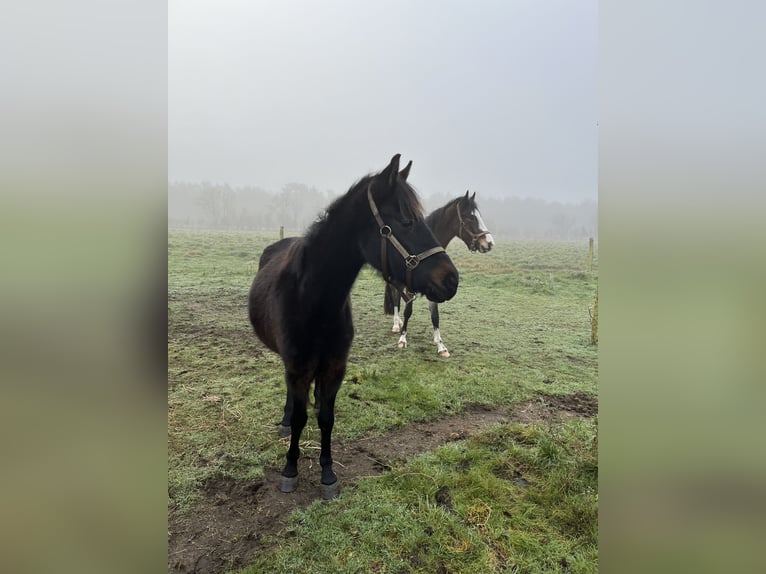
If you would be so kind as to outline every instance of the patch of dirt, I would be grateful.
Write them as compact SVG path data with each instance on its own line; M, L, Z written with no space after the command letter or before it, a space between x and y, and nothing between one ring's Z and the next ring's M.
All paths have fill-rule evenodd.
M557 422L576 417L595 417L598 413L598 397L579 392L568 395L551 395L541 394L535 399L514 405L510 408L510 417L512 421L524 424L534 423L543 421L549 423Z
M301 478L305 483L289 496L279 492L280 473L276 470L267 470L262 480L251 480L219 479L208 482L204 488L203 499L190 511L181 515L170 514L169 519L168 558L168 572L179 573L217 573L243 567L253 561L258 552L267 546L266 537L274 535L286 526L286 519L295 508L305 508L316 499L319 491L319 476L309 468L313 462L307 457L301 459L299 467Z
M435 497L436 503L444 508L449 511L453 510L453 506L451 494L448 488L443 486L435 493Z
M587 417L595 417L598 413L598 401L597 397L581 392L577 392L569 395L553 395L541 397L543 401L547 403L549 407L556 411L573 415Z
M216 574L243 567L252 562L259 553L272 546L271 537L293 535L285 526L292 510L305 508L320 497L320 469L317 452L304 449L299 464L299 480L297 490L286 495L279 491L280 469L267 469L262 480L217 479L206 483L202 500L191 510L182 514L170 513L168 528L168 571L175 574L208 573ZM463 413L444 417L435 421L411 424L378 436L365 437L348 444L335 440L333 447L334 467L343 491L360 478L379 475L415 455L429 451L450 441L463 440L492 425L505 422L530 423L559 421L574 417L590 417L598 413L598 399L580 392L572 395L541 395L535 399L508 407L498 408L470 405ZM449 493L444 491L440 504L451 505Z

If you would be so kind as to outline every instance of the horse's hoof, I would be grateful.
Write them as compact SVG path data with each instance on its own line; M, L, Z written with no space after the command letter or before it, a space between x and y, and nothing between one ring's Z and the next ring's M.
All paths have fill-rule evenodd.
M440 357L446 358L450 356L450 355L449 351L445 350L438 353Z
M329 485L321 484L322 498L324 500L330 500L338 496L340 491L338 480L332 484Z
M280 491L283 493L291 493L296 489L298 480L298 476L297 475L293 477L286 477L282 476L280 484Z
M280 424L278 432L278 436L283 438L291 436L291 426L288 426Z
M399 333L400 331L400 327L398 326L393 326L391 330L392 333Z
M406 347L406 343L400 342L398 344L398 348L400 349L404 349Z

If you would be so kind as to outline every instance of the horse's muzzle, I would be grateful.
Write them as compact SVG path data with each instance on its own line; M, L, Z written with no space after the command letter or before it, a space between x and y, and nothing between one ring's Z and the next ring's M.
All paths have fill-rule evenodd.
M492 236L488 233L480 238L477 243L477 248L481 253L485 253L489 252L492 248L494 244Z
M450 299L456 294L459 282L459 278L457 270L450 266L440 273L436 273L442 276L436 280L429 281L429 283L423 290L423 294L432 302L440 303Z

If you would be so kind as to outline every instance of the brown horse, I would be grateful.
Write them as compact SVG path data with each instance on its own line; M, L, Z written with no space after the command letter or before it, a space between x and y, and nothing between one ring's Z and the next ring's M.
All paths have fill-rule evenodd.
M280 486L281 492L292 492L297 486L299 441L306 422L310 387L313 381L318 424L321 431L321 451L320 455L322 495L326 500L338 494L337 478L332 467L331 442L336 394L342 382L354 333L349 293L362 266L366 263L381 271L384 278L425 294L433 301L445 301L454 296L458 286L458 273L448 256L424 221L423 211L416 193L406 181L412 161L400 173L398 153L382 172L364 177L327 209L325 214L301 238L286 238L264 249L249 295L249 316L256 334L266 346L280 355L284 363L287 397L281 426L292 435Z
M482 219L475 200L475 191L469 198L469 190L465 195L452 200L443 206L435 210L426 217L426 222L441 245L445 248L454 237L459 237L472 252L487 253L493 248L494 241ZM408 298L404 312L404 321L400 319L399 312L402 289L389 282L386 286L384 305L385 314L394 314L393 333L401 333L398 343L398 348L405 348L407 344L407 326L412 313L412 302L414 297ZM437 346L437 353L443 357L449 357L449 352L442 341L439 326L438 302L429 299L429 306L434 335L433 341Z

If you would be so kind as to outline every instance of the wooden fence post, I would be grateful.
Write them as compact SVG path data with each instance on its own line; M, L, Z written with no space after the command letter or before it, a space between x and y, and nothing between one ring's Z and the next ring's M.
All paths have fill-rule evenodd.
M596 293L594 303L593 311L591 315L591 343L594 345L598 343L598 287L596 287Z
M279 236L280 240L284 239L284 226L280 226L279 232Z

